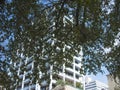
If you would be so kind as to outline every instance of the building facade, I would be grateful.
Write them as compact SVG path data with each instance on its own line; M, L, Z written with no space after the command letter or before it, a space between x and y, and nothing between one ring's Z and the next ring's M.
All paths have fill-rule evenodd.
M64 81L65 82L67 81L68 82L75 87L76 87L76 84L81 82L82 75L80 74L81 62L82 58L80 57L74 57L73 59L73 63L71 63L70 67L66 67L65 64L63 64L61 72L60 70L58 74L59 79ZM29 72L31 72L31 71L33 67L33 63L31 59L27 60L26 59L27 67L27 72L23 72L23 74L21 74L19 73L20 78L22 79L22 82L19 87L15 90L52 90L54 87L57 81L58 80L55 80L52 74L52 72L50 76L51 77L49 77L51 81L50 80L50 84L46 86L45 84L41 86L37 83L35 84L30 83L30 79L27 77ZM53 68L54 69L51 65L51 73Z
M105 84L101 82L94 80L96 81L92 81L86 84L85 86L85 90L108 90L108 86Z
M22 64L22 62L21 62L18 64L15 65L18 67L18 74L20 77L22 81L21 83L16 90L52 90L53 86L55 86L55 85L57 81L58 80L54 79L53 75L52 70L54 70L54 68L51 64L50 69L50 73L51 71L50 75L49 80L50 78L50 84L46 86L46 84L45 83L40 86L37 82L36 80L36 84L34 84L30 82L30 78L28 78L28 74L29 76L31 71L32 72L33 67L34 69L34 60L33 60L29 58L28 57L25 61L25 65L27 65L26 67L26 71L22 72L20 71L19 66L23 65ZM64 63L58 74L59 79L64 81L65 83L65 81L70 82L75 88L78 82L79 83L80 83L82 79L81 80L82 76L80 73L81 66L81 62L83 54L82 53L82 49L79 56L80 57L73 57L73 63L70 63L72 64L68 67L67 68L65 64ZM73 20L65 16L63 19L64 24L65 26L68 22L66 21L70 21L70 23L73 23Z

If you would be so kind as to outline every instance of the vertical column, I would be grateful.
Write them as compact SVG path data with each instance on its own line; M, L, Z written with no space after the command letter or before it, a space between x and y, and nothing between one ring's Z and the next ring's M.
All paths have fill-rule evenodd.
M29 90L31 90L31 87L29 83Z
M52 90L52 84L53 76L52 75L53 65L51 65L50 68L50 79L49 90Z
M25 79L26 71L24 71L23 76L22 85L21 90L24 90L24 83ZM29 58L27 57L26 56L25 65L27 67L26 65Z
M42 73L43 72L39 71L39 77L41 80ZM41 85L39 83L39 90L41 90Z
M36 82L36 89L34 90L40 90L41 89L39 83Z
M24 90L24 84L25 76L26 72L24 71L22 82L22 85L21 90Z
M20 68L22 63L21 59L20 62L18 66L20 66L18 68L18 72L17 74L19 77L20 73Z
M86 84L85 76L83 74L83 90L85 90L85 82Z
M63 65L63 71L62 69L63 76L63 80L65 83L65 62Z
M75 58L73 58L73 70L74 70L73 74L74 82L73 80L74 84L74 87L76 87L76 83L75 78L76 80L75 76L76 78L75 73Z

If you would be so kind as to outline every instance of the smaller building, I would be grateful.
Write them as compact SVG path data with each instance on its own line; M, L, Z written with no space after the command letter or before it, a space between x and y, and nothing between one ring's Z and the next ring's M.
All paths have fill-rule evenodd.
M95 80L96 81L92 81L86 84L85 86L85 90L108 90L108 85L105 84L99 81Z

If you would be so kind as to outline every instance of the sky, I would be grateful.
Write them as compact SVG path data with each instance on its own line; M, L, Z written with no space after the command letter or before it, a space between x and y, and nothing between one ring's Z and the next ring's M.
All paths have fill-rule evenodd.
M107 84L107 79L106 75L108 74L104 74L98 73L100 74L95 75L97 76L93 75L89 75L89 77L93 80L97 80L106 84Z
M96 74L98 75L95 75L91 74L93 75L88 75L88 77L89 77L93 80L97 80L106 84L108 84L107 80L107 76L105 75L108 75L108 71L104 68L103 67L104 73L103 74L101 73Z

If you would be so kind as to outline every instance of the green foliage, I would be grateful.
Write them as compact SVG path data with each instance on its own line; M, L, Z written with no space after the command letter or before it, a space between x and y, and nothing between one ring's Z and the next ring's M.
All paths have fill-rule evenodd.
M63 80L57 80L56 85L63 85L61 86L65 85L65 82Z
M78 83L77 81L76 86L76 87L80 89L81 90L83 90L83 84L82 83Z
M73 83L69 82L69 81L57 80L57 81L56 85L60 85L64 86L65 85L69 85L73 86Z
M73 86L73 83L68 81L58 80L57 79L56 85L63 85L61 86L68 85ZM76 88L80 88L78 89L83 90L83 86L82 83L78 83L78 81L76 84Z
M18 69L16 63L24 63L19 66L21 72L27 71L26 67L28 64L27 59L31 59L34 63L34 67L32 71L28 76L34 84L38 80L41 84L41 81L48 79L50 72L48 72L51 64L55 67L53 72L57 72L63 63L69 64L72 60L73 56L78 56L82 46L84 55L82 63L84 69L84 73L92 73L96 74L98 72L102 72L101 67L105 66L109 72L115 76L120 77L119 69L120 64L119 59L119 45L115 46L114 47L115 39L120 40L120 38L115 36L119 35L118 34L120 29L120 0L114 0L114 4L109 2L111 0L87 0L83 2L83 0L55 0L49 1L45 4L44 0L40 2L39 0L30 0L26 2L25 0L9 0L3 3L0 3L0 50L0 56L1 62L4 58L4 63L0 62L0 70L1 72L6 71L11 82L11 85L15 87L20 84L19 81L21 81L18 74ZM105 52L104 48L111 48L111 51L107 53ZM39 78L39 74L40 70L43 74L43 77ZM8 43L3 47L7 39ZM70 19L65 19L65 16L69 18ZM8 74L9 71L12 74Z

